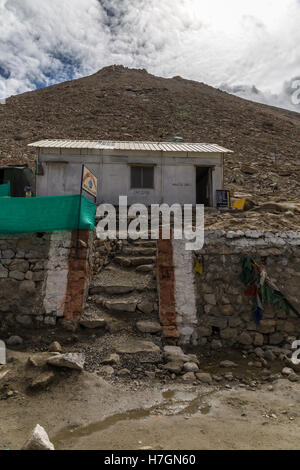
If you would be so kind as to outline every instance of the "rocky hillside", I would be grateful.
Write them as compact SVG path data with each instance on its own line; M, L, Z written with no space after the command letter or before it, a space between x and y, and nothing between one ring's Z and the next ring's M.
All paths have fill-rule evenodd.
M121 66L110 66L91 76L8 98L6 105L0 105L0 164L23 162L33 165L35 153L27 148L27 143L46 138L61 138L123 140L144 140L165 141L178 134L186 141L214 142L234 150L234 154L226 157L225 179L227 188L248 194L260 201L268 199L297 201L300 193L300 114L274 108L247 101L200 83L176 77L169 79L156 77L143 70L128 69ZM274 152L275 148L279 161L278 166L274 167Z

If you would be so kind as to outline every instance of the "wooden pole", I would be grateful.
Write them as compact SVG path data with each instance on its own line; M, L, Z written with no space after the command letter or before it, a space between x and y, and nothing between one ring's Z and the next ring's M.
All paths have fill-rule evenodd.
M80 192L79 204L78 217L77 228L76 247L76 256L78 259L79 243L80 225L81 210L82 194L83 175L84 173L84 165L82 165L81 179Z

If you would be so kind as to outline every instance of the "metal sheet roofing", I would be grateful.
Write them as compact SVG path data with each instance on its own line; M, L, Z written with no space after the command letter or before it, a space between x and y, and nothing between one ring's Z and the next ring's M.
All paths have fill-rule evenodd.
M99 141L77 140L42 140L28 145L31 147L43 148L76 149L95 149L102 150L147 151L177 152L200 153L231 153L231 151L216 144L199 143L169 142L150 142L128 141Z

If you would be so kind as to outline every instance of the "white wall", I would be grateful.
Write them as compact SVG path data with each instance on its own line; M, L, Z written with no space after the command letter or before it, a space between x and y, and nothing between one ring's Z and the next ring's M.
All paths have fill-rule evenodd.
M216 202L215 190L223 188L222 154L214 153L206 153L191 156L184 153L173 154L157 152L135 152L115 151L110 155L110 151L105 151L105 155L96 150L46 149L39 154L39 160L43 167L44 176L37 176L37 196L73 194L78 194L80 190L81 167L83 163L98 177L99 185L97 203L108 202L118 205L119 195L127 195L129 205L137 202L149 205L153 203L167 203L196 204L196 166L213 166L212 178L213 186L213 200L215 206ZM144 164L154 164L154 189L131 189L130 184L130 166L134 164Z

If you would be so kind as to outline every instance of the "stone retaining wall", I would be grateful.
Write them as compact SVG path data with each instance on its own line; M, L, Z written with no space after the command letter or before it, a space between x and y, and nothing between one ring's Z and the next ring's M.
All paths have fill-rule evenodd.
M0 235L0 326L17 326L32 327L44 325L55 326L59 319L64 319L70 321L78 319L81 315L84 305L88 285L90 269L89 250L91 233L84 229L80 234L81 243L79 247L78 259L75 252L76 232L59 232L36 234Z
M214 231L206 232L204 249L196 253L184 252L184 241L173 241L176 299L177 323L180 334L180 344L190 343L216 349L227 347L244 347L284 344L300 337L300 319L291 309L288 314L282 310L275 310L270 306L265 306L264 315L261 325L257 326L253 318L253 299L245 296L245 286L240 279L242 269L241 261L242 255L251 255L259 264L264 266L268 274L296 309L300 312L300 233L277 233L257 231L235 232ZM195 273L193 269L198 259L203 268L203 275Z

